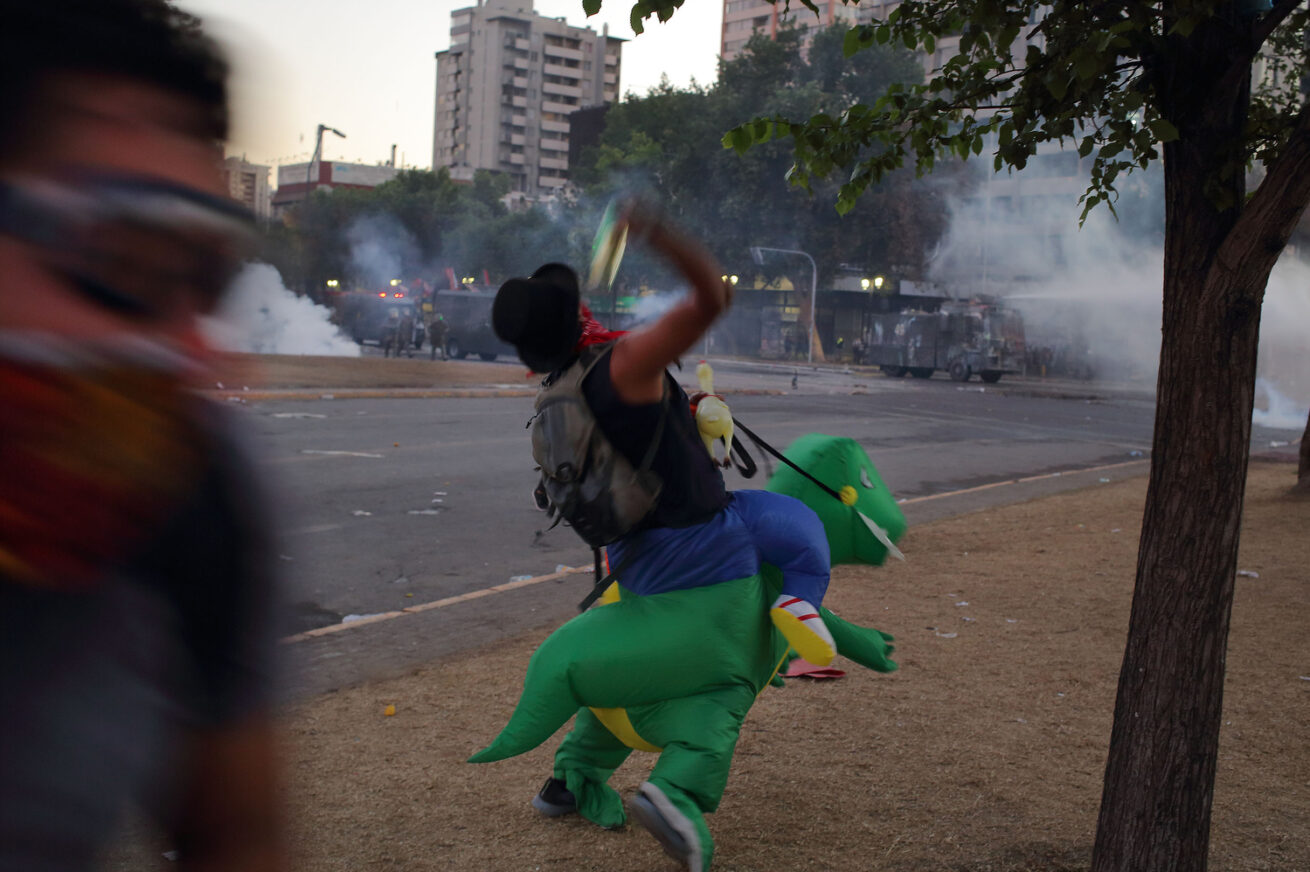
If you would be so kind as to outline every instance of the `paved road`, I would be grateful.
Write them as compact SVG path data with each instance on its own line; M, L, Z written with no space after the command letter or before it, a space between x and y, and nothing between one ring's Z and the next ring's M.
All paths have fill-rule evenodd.
M290 576L293 606L288 633L340 623L345 616L387 612L554 573L560 566L590 566L590 553L567 528L541 533L544 517L531 506L529 491L534 481L525 425L531 413L531 397L505 398L329 400L255 403L247 407L262 444L270 482L276 482L287 530L282 550ZM1145 471L1154 407L1150 397L1137 391L1016 382L994 386L894 379L840 371L724 365L716 365L719 390L751 392L728 395L735 415L780 448L804 433L819 431L853 437L865 447L913 522ZM565 618L589 586L585 575L576 574L511 589L482 599L298 642L298 689L322 690ZM729 487L753 486L732 473Z

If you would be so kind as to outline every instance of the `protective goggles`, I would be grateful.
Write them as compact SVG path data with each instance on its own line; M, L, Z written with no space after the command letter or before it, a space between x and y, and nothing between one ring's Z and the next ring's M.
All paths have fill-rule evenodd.
M189 296L201 311L209 311L217 303L251 247L255 236L252 215L239 204L195 189L155 179L121 175L81 174L62 180L27 178L0 181L0 233L22 240L40 251L45 264L68 278L78 292L100 306L126 317L148 319L167 313L181 296Z

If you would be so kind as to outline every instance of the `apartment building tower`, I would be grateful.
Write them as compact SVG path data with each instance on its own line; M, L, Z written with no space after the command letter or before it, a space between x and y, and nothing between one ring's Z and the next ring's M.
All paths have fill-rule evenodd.
M796 1L785 12L781 3L774 3L769 0L724 0L724 10L721 34L721 58L725 61L733 60L741 53L748 40L758 31L773 40L780 28L790 23L805 30L808 34L838 23L855 24L858 6L845 4L840 0L815 0L818 14Z
M532 198L556 193L568 180L569 114L580 109L614 102L619 96L622 39L608 36L608 27L601 33L534 13L531 0L484 0L479 5L452 12L449 49L436 53L437 67L433 168L448 167L455 179L468 179L479 169L505 172L512 178L512 189Z
M230 156L225 159L222 166L222 171L229 197L247 207L258 219L268 219L271 213L271 205L272 195L269 181L270 167L249 162L243 157Z

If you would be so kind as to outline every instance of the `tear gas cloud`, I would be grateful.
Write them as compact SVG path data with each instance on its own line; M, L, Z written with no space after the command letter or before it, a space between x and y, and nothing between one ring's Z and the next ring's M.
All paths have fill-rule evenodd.
M349 248L349 266L352 275L367 286L374 287L387 284L391 279L404 278L418 258L418 248L413 236L394 216L386 214L373 214L358 217L345 232L345 241Z
M631 310L633 324L641 324L657 319L675 305L685 295L683 290L636 296Z
M359 346L340 333L337 327L329 321L331 311L314 303L307 297L299 297L285 287L277 270L265 263L249 263L240 271L216 315L205 320L203 327L206 337L216 346L227 351L253 353L346 356L359 356Z
M1119 222L1103 207L1094 210L1079 230L1077 194L1031 196L1027 193L1046 181L1040 179L1021 197L994 196L954 202L949 230L931 259L929 279L946 293L957 298L986 294L1000 297L1023 314L1029 355L1046 348L1045 360L1062 374L1129 381L1153 387L1157 374L1160 343L1163 258L1158 229L1140 212L1151 208L1146 197L1125 197L1119 203ZM1310 397L1310 354L1305 337L1310 326L1310 264L1287 251L1272 272L1263 306L1255 421L1265 426L1304 428Z

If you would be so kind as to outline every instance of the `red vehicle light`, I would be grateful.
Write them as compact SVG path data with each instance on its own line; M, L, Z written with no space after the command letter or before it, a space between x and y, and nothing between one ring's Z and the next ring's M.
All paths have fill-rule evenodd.
M386 297L386 293L384 292L379 292L378 295L379 297L384 298Z
M393 296L395 298L403 298L405 294L401 293L394 293Z

